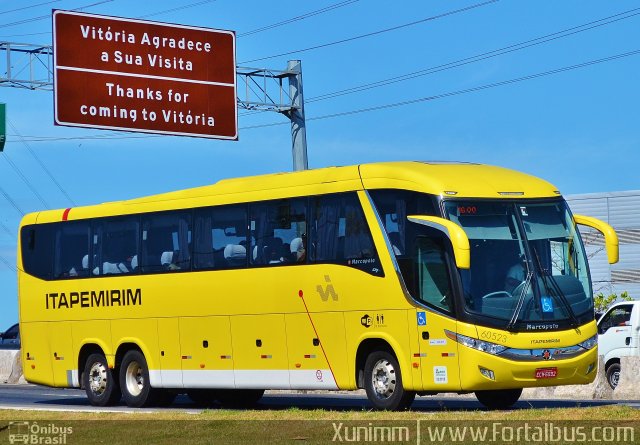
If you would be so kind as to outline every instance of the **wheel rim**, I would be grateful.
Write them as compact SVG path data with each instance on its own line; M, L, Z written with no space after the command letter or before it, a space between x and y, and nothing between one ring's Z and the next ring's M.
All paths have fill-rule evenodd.
M620 373L619 371L615 371L611 374L610 378L610 382L612 387L616 388L619 382Z
M103 395L106 390L108 381L107 376L107 368L104 364L99 362L92 363L89 373L89 387L92 393L98 396Z
M381 399L388 399L394 393L396 386L396 373L392 364L387 360L382 359L375 363L372 372L372 385L376 396Z
M143 374L143 370L139 363L133 360L128 366L126 370L125 380L126 384L127 391L133 396L138 396L142 391L144 387L145 383Z

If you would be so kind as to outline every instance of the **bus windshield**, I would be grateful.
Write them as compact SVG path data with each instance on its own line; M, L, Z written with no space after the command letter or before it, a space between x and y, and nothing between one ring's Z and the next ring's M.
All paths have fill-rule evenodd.
M468 312L494 319L501 328L512 329L525 323L565 321L574 326L578 326L578 318L593 317L593 302L585 252L566 203L559 200L551 202L446 201L444 205L447 217L461 226L465 231L470 241L471 255L471 268L461 272L465 306Z

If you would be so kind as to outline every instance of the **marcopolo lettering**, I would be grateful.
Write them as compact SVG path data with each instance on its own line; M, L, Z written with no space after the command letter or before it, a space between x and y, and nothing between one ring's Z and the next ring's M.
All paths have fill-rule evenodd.
M142 293L140 288L135 289L115 289L96 291L86 291L63 293L49 293L45 294L45 305L46 309L71 309L76 307L83 308L108 307L119 306L142 306Z
M526 324L526 329L529 330L539 331L542 330L555 330L559 329L559 325L554 323L550 323L552 324Z

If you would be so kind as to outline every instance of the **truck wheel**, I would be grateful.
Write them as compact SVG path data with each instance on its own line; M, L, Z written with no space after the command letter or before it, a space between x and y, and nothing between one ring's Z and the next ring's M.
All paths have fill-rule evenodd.
M82 376L82 383L88 398L91 405L103 407L113 405L120 401L121 397L121 392L116 378L113 372L108 366L107 361L104 355L99 353L93 353L87 358Z
M518 401L522 393L522 388L517 389L497 390L488 390L476 391L475 394L478 400L486 407L493 410L502 410L510 408Z
M150 383L148 367L144 355L140 352L136 350L130 350L124 356L120 367L120 386L125 403L130 407L142 407L149 406L156 403L156 396L159 395L159 391L155 391L151 388Z
M619 383L621 367L619 363L612 363L606 370L606 377L607 381L612 389L615 389Z
M382 410L390 410L394 411L407 409L411 404L415 397L415 392L404 390L403 386L401 373L398 361L393 355L385 351L377 351L370 354L367 358L364 369L364 385L368 399L373 405L375 409Z

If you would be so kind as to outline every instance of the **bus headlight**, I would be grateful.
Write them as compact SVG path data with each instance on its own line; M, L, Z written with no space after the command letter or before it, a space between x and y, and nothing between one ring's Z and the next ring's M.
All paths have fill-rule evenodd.
M484 341L463 335L454 333L450 331L446 330L445 332L448 337L453 340L463 345L479 351L485 352L494 355L498 355L506 350L508 348L505 346L496 344L489 342Z
M594 335L594 336L578 344L581 347L588 350L591 349L597 345L597 335Z

